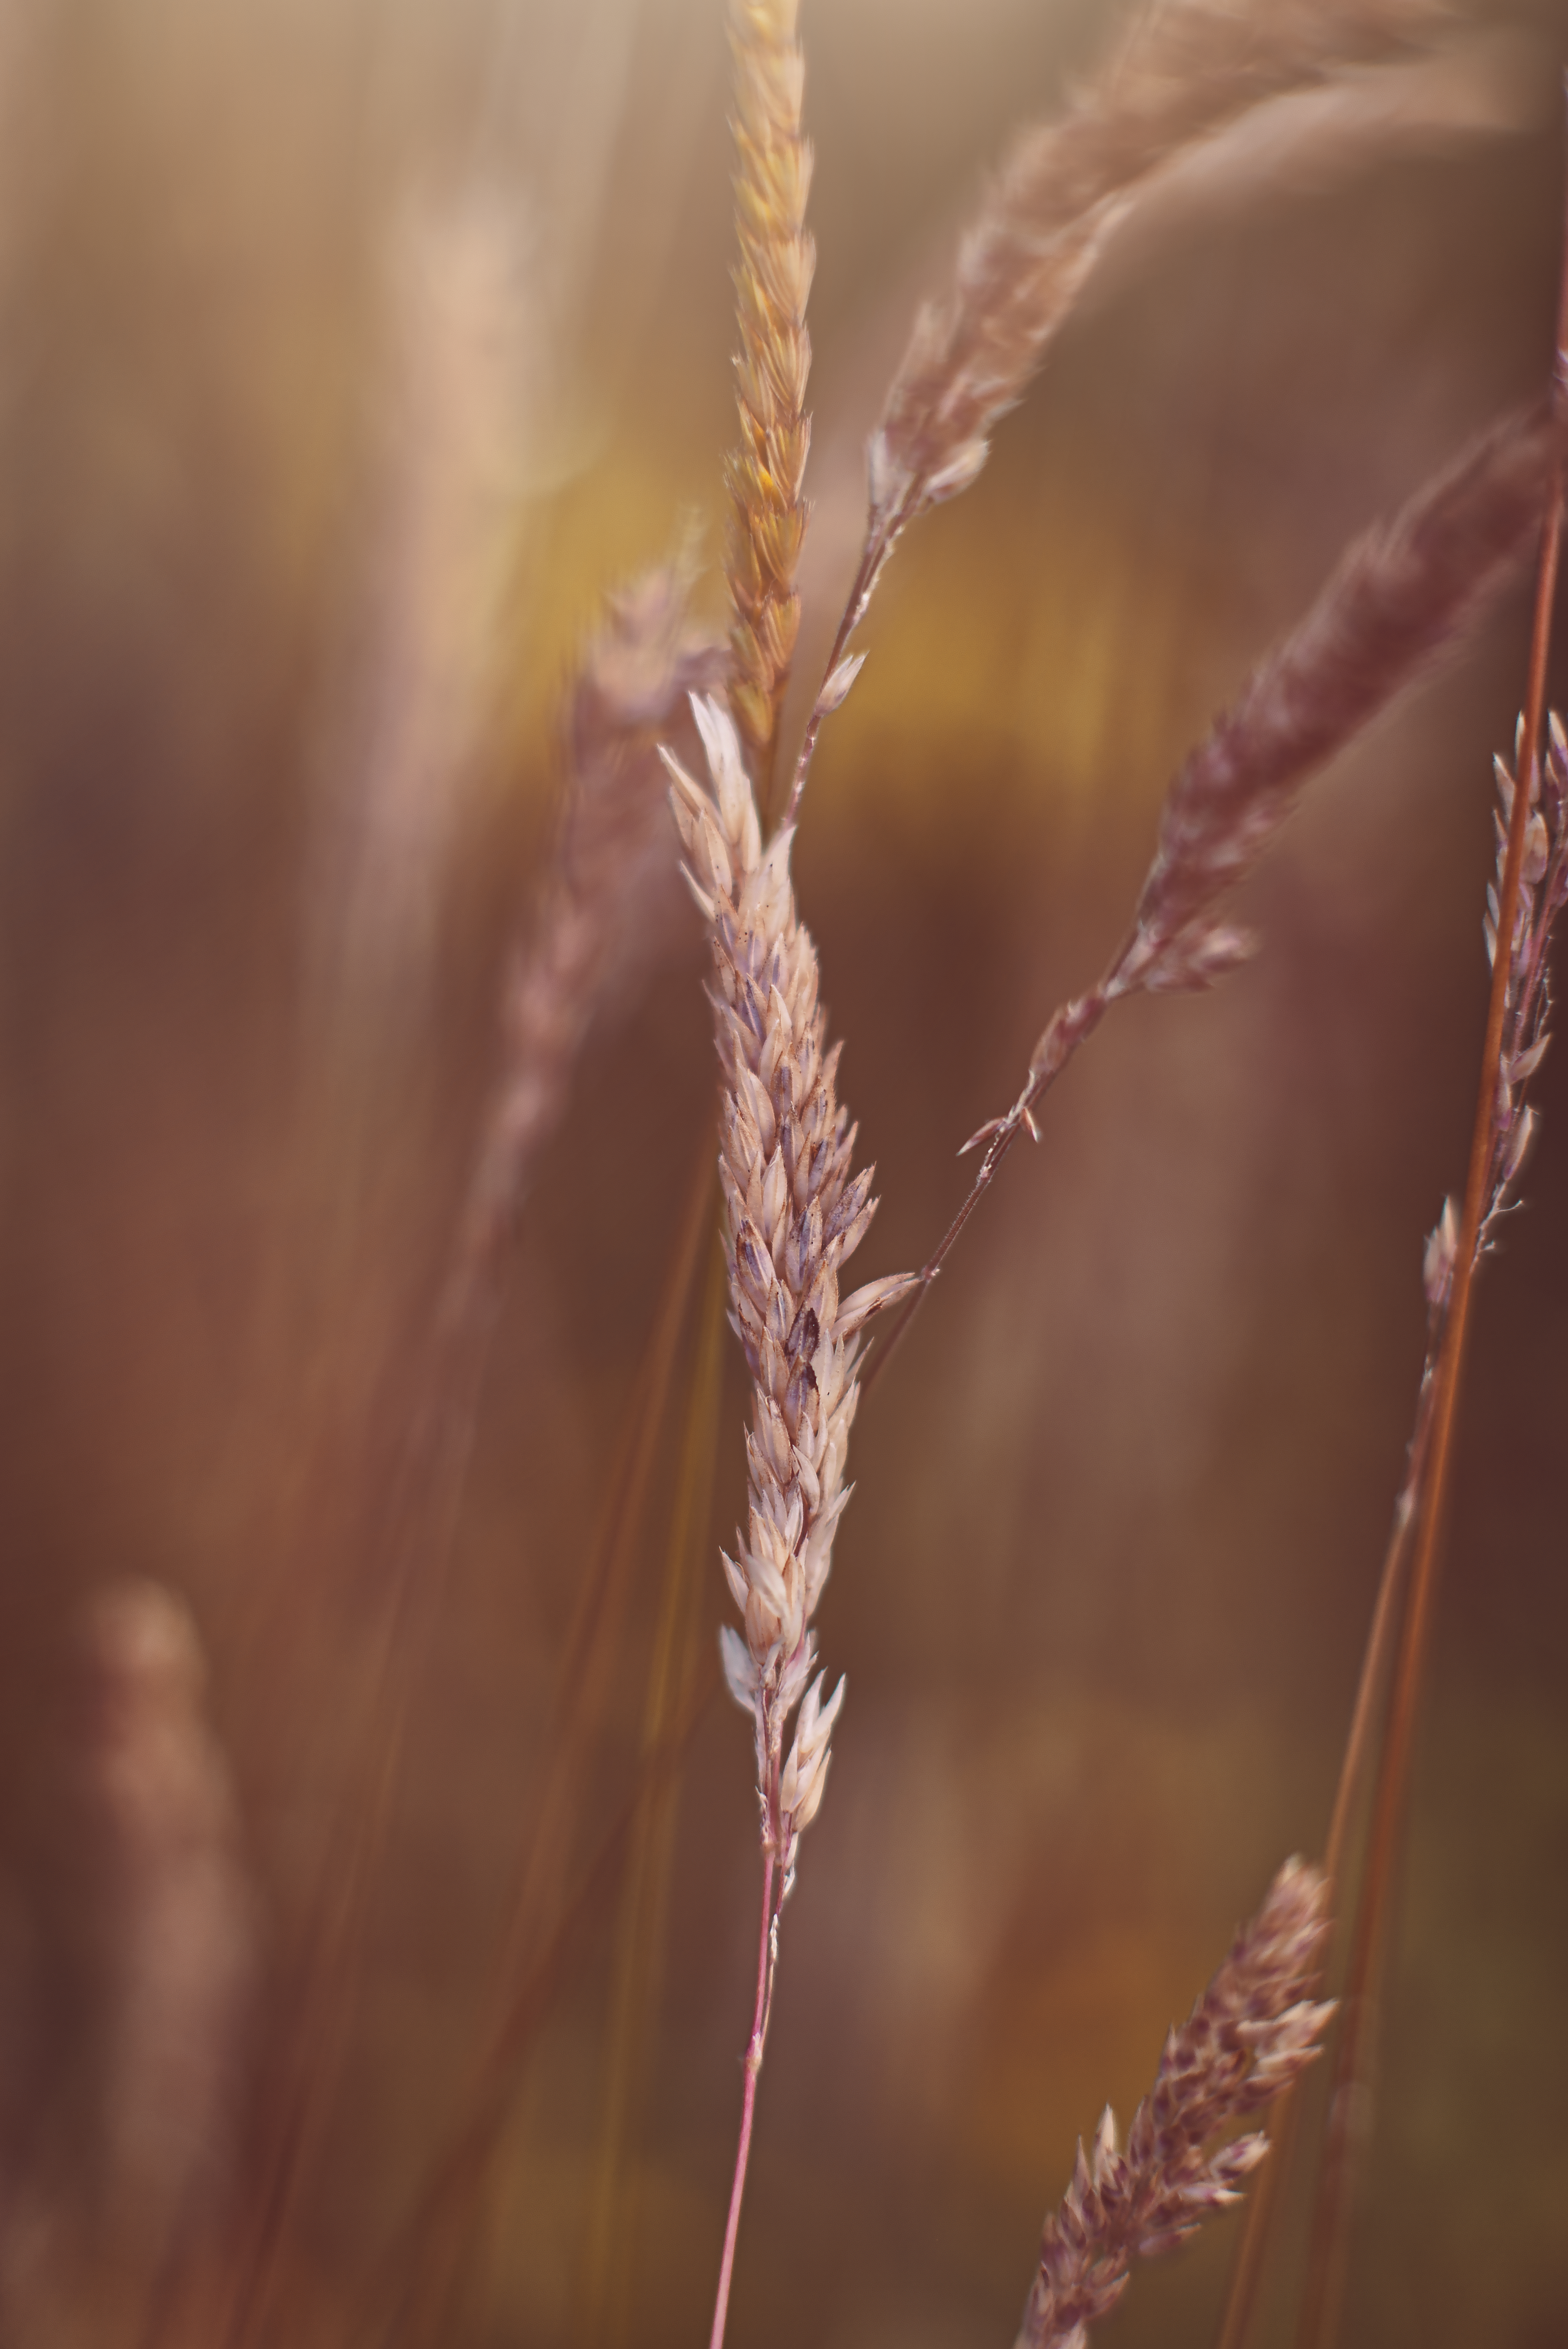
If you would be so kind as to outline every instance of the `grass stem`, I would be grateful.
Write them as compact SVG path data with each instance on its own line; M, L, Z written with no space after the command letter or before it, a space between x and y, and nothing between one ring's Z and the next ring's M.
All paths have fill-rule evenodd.
M1540 553L1527 693L1499 907L1491 989L1452 1292L1434 1384L1430 1442L1418 1498L1409 1588L1372 1813L1363 1883L1344 1995L1344 2019L1330 2111L1328 2137L1318 2189L1306 2294L1298 2335L1299 2349L1326 2349L1336 2335L1345 2286L1350 2211L1359 2144L1366 2135L1367 2091L1377 2019L1377 1998L1408 1785L1414 1735L1429 1645L1440 1537L1452 1466L1453 1441L1482 1223L1492 1174L1499 1083L1515 918L1520 898L1525 839L1542 745L1549 658L1562 535L1563 470L1560 457L1553 462ZM1568 335L1568 280L1565 274L1558 336L1560 375Z
M749 2156L758 2078L762 2067L778 1945L778 1912L774 1900L776 1861L772 1848L765 1849L757 1988L752 2028L744 2062L743 2102L730 2198L710 2338L710 2349L723 2349L733 2268Z

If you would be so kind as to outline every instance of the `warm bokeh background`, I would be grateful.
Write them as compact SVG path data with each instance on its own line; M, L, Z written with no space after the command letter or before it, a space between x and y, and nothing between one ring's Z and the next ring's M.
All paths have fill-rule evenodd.
M156 2232L181 2166L228 2129L229 2213L243 2209L352 1742L375 1545L366 1538L492 1049L502 942L537 874L557 776L553 729L573 649L602 588L662 554L695 511L717 547L729 432L725 51L719 0L5 0L0 41L0 2108L6 2340L156 2339L137 2228ZM1460 1178L1483 1011L1491 755L1509 741L1523 670L1523 588L1442 678L1413 697L1317 787L1247 897L1267 950L1213 997L1119 1013L1064 1082L869 1405L821 1630L851 1681L831 1784L788 1918L731 2336L755 2349L810 2337L828 2349L1005 2344L1041 2217L1108 2095L1125 2116L1163 2033L1288 1851L1318 1848L1398 1473L1424 1335L1419 1252L1445 1190ZM866 1275L917 1262L963 1185L954 1150L1005 1104L1050 1005L1098 969L1147 857L1159 792L1182 750L1346 538L1545 376L1563 174L1554 12L1480 9L1532 41L1382 96L1354 131L1297 124L1288 170L1251 150L1170 191L1119 246L977 488L898 554L864 638L870 661L827 730L797 859L882 1200ZM272 2338L387 2338L348 2331L460 2110L552 1735L553 1691L712 1098L696 924L654 979L601 1029L528 1205L450 1586L423 1657L329 2122L304 2174ZM1347 2341L1538 2349L1568 2337L1568 1073L1550 1059L1529 1206L1486 1279L1421 1752L1376 2144L1356 2241ZM447 2344L611 2346L698 2337L716 2271L748 2011L756 1873L749 1751L727 1707L711 1708L688 1748L672 1850L667 1943L639 1952L654 2025L617 2075L624 2154L606 2183L617 1885L587 1902L543 2016ZM858 453L922 285L937 280L987 158L1095 52L1116 12L1094 0L805 0L820 258L809 641L820 645L858 523ZM479 450L455 550L413 564L455 685L400 719L407 647L376 677L398 505L428 434ZM617 1814L635 1765L671 1478L653 1478L573 1864ZM417 759L405 887L356 897L355 777L397 769L400 726L431 727L438 804L418 801ZM1234 2230L1137 2281L1106 2342L1208 2342ZM496 330L481 328L465 421L406 385L469 267ZM704 1535L699 1657L709 1654L737 1502L742 1391L732 1361ZM129 1642L143 1640L154 1721L138 1795L109 1782ZM211 1671L204 1716L186 1629L92 1598L128 1577L187 1600Z

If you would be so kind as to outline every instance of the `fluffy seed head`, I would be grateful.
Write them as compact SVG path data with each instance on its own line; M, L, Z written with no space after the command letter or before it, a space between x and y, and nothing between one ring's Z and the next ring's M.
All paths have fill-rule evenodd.
M799 919L789 870L793 829L784 826L766 847L735 723L716 699L692 704L708 761L706 788L665 753L690 885L712 927L716 1037L721 1070L720 1156L732 1317L753 1380L747 1526L723 1564L744 1632L726 1631L722 1651L729 1690L754 1715L766 1831L789 1874L795 1838L819 1805L842 1688L823 1704L820 1681L806 1693L815 1653L810 1627L830 1568L834 1533L850 1493L843 1475L858 1394L854 1371L864 1322L911 1286L908 1277L880 1280L843 1296L840 1277L872 1220L872 1170L851 1174L854 1131L835 1093L839 1048L827 1046L815 945ZM789 1763L781 1750L788 1717L805 1696Z

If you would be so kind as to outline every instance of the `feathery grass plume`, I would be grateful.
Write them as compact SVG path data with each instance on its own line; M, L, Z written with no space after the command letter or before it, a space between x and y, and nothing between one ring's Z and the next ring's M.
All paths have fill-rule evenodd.
M726 569L733 605L731 702L750 756L759 798L766 802L779 717L799 629L799 602L794 583L808 512L801 488L811 430L804 405L811 349L804 317L816 254L804 223L812 159L800 129L803 60L797 35L798 0L731 0L730 24L735 62L736 216L741 259L734 274L740 346L735 363L741 444L727 462L727 481L734 511Z
M1212 2149L1222 2132L1267 2106L1315 2058L1333 2006L1314 2001L1329 1922L1322 1873L1295 1858L1281 1868L1257 1916L1239 1932L1225 1961L1183 2026L1168 2036L1152 2092L1138 2107L1123 2150L1109 2106L1101 2120L1091 2162L1079 2146L1072 2184L1043 2230L1039 2267L1027 2300L1016 2349L1082 2349L1089 2326L1109 2313L1126 2287L1134 2257L1155 2257L1185 2240L1211 2213L1236 2202L1244 2178L1267 2154L1267 2137L1259 2130Z
M1505 414L1390 519L1353 543L1302 622L1258 663L1238 698L1181 768L1167 796L1155 854L1126 937L1096 986L1057 1009L1035 1045L1024 1087L1012 1108L972 1134L959 1154L985 1146L972 1189L921 1276L922 1292L945 1260L1020 1131L1038 1139L1035 1112L1048 1088L1116 1001L1137 993L1197 991L1212 985L1256 950L1254 937L1218 917L1219 900L1250 873L1294 808L1302 785L1394 698L1469 633L1523 557L1537 528L1564 432L1557 411L1544 402ZM917 1293L872 1368L877 1375L919 1301Z
M736 727L719 702L693 700L707 758L711 794L665 752L692 893L711 926L717 984L713 996L722 1081L719 1172L725 1197L731 1317L754 1381L752 1428L748 1437L748 1529L722 1564L745 1630L722 1632L725 1671L733 1697L754 1719L765 1852L778 1863L788 1891L799 1837L820 1806L843 1684L824 1702L810 1624L830 1568L833 1537L850 1490L842 1484L848 1439L858 1400L855 1366L864 1323L911 1284L907 1275L876 1280L841 1299L838 1279L873 1217L872 1168L850 1177L855 1131L835 1096L841 1045L826 1050L816 947L799 918L789 869L793 828L780 828L766 849ZM798 1703L800 1719L789 1761L782 1761L782 1734Z
M1028 132L1015 148L960 252L954 288L944 303L923 309L871 446L872 521L897 528L923 508L968 486L985 462L989 429L1019 398L1133 191L1158 168L1268 98L1329 80L1348 67L1399 53L1433 23L1434 11L1414 0L1327 0L1327 5L1238 5L1232 0L1155 0L1125 33L1101 73L1077 95L1062 120Z

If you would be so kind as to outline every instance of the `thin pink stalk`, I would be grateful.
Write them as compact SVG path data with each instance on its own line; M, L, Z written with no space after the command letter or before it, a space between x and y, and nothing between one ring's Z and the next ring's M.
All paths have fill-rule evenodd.
M745 2059L742 2112L709 2349L723 2349L730 2287L748 2162L758 2079L762 2065L770 2005L772 1978L777 1953L778 1917L773 1897L776 1860L772 1847L765 1848L757 1987L753 2023Z

